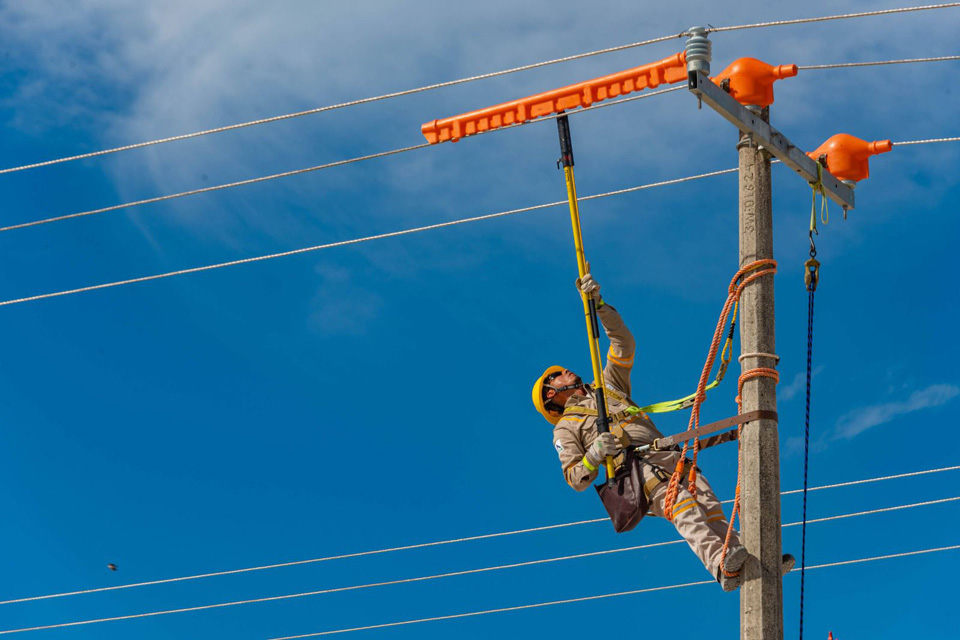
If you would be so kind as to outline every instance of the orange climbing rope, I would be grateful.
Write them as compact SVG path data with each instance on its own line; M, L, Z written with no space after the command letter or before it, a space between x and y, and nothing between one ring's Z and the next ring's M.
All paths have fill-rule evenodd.
M742 443L740 438L744 424L740 424L737 429L738 437L738 457L737 480L733 509L729 520L720 559L720 567L723 567L734 527L734 522L740 511L742 463ZM742 373L738 380L738 389L736 400L738 407L738 414L742 412L742 400L741 396L744 383L751 379L765 377L773 379L775 384L779 383L779 372L774 368L758 367ZM739 571L731 573L724 570L726 577L733 577L738 575Z
M725 325L731 309L739 300L743 291L747 285L761 277L776 274L777 261L771 259L761 259L753 262L741 268L735 275L728 288L728 295L720 315L705 365L700 377L687 430L698 428L700 424L700 407L706 396L705 388L717 354ZM670 521L673 517L673 507L676 501L684 471L689 442L686 440L678 463L670 479L664 503L664 516ZM688 480L688 490L692 496L696 496L696 474L697 456L700 446L699 438L694 438L691 467ZM776 371L772 369L753 369L742 374L738 385L738 413L740 409L740 392L745 381L755 377L768 376L771 371L776 375ZM739 469L734 515L738 512L739 498ZM726 542L722 553L726 553ZM727 541L731 535L728 529ZM742 424L738 429L738 435L742 428ZM732 527L733 515L730 521Z

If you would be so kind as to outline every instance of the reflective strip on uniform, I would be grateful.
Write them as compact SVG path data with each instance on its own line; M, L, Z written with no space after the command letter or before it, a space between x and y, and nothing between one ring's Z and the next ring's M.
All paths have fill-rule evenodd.
M597 467L590 464L586 456L584 456L581 462L582 462L583 466L587 468L588 470L592 472L597 470Z
M685 500L674 506L672 514L674 518L675 517L680 514L699 505L698 504L695 498L689 498Z
M608 352L607 356L609 360L618 365L625 368L630 368L633 364L633 357L625 358L616 356L611 349Z
M712 522L725 521L725 515L722 508L718 508L707 512L707 521L708 523Z
M621 402L628 404L625 397L620 394L616 389L614 389L612 385L606 383L605 387L607 391L608 395Z

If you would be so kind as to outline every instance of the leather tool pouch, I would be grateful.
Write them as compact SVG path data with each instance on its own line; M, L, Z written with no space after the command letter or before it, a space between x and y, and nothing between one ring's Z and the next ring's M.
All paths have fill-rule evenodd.
M624 462L620 466L613 479L601 485L594 486L610 518L617 533L628 531L632 529L642 520L648 509L648 502L644 489L642 463L632 448L625 452Z

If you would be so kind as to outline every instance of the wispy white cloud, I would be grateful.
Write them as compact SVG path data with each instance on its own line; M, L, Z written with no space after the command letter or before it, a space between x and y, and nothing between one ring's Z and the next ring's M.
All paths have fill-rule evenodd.
M778 388L777 395L779 401L789 401L805 390L806 376L806 372L802 371L797 373L793 379L789 383ZM825 366L821 365L813 368L812 377L818 376L823 370Z
M61 150L65 154L170 135L399 90L679 31L696 23L730 24L835 13L836 3L814 0L800 7L749 0L722 5L701 0L671 5L653 14L639 4L612 0L561 4L535 0L522 5L492 0L480 14L443 0L404 3L376 0L353 4L294 0L272 5L252 0L75 0L69 3L0 3L0 38L6 45L13 86L1 103L15 127L42 136L58 127L85 131L89 144ZM551 164L555 143L546 124L440 149L164 204L132 218L144 234L174 223L204 241L246 255L303 244L303 238L354 238L373 224L386 231L418 221L491 212L564 197ZM679 50L682 40L306 118L124 154L90 164L107 167L121 202L291 169L419 142L420 122L639 64ZM574 126L584 195L731 165L731 130L707 110L693 114L691 97L680 93L582 116ZM701 275L722 258L729 225L723 213L735 210L736 192L728 176L725 189L707 182L592 203L587 209L591 228L605 233L611 256L645 255L645 269L631 269L635 285L700 297L715 286ZM865 21L716 34L714 52L717 71L744 54L779 62L812 63L942 54L954 28L943 11ZM778 85L777 122L801 146L817 145L832 131L823 129L822 113L857 113L855 134L869 136L898 115L898 133L908 138L936 135L931 123L943 123L940 103L893 92L877 110L863 110L864 93L884 71L864 70L811 73ZM919 65L903 71L917 87L940 86L941 66ZM524 216L488 228L503 229L502 240L525 251ZM675 234L677 212L699 227L701 233ZM623 231L623 224L644 225L644 238ZM708 206L693 200L712 190ZM808 99L811 85L820 88L816 102Z
M924 389L914 392L904 401L887 402L868 406L853 410L845 414L838 419L835 430L834 439L851 439L871 428L888 422L903 415L925 409L944 405L960 394L960 387L950 384L934 384Z

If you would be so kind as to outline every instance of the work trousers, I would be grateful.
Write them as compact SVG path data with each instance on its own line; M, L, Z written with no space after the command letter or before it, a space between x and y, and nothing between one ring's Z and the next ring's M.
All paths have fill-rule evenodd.
M696 497L692 496L688 490L687 480L690 467L688 463L684 471L684 478L673 507L673 524L677 530L713 577L717 577L721 559L721 555L728 527L728 522L724 514L722 506L705 477L698 472L696 476ZM650 507L650 514L659 517L664 517L664 500L666 496L669 482L662 482L651 490L648 496ZM669 475L679 460L679 454L674 452L661 452L645 456L646 461L661 468ZM730 549L740 544L738 533L735 529L731 534Z

